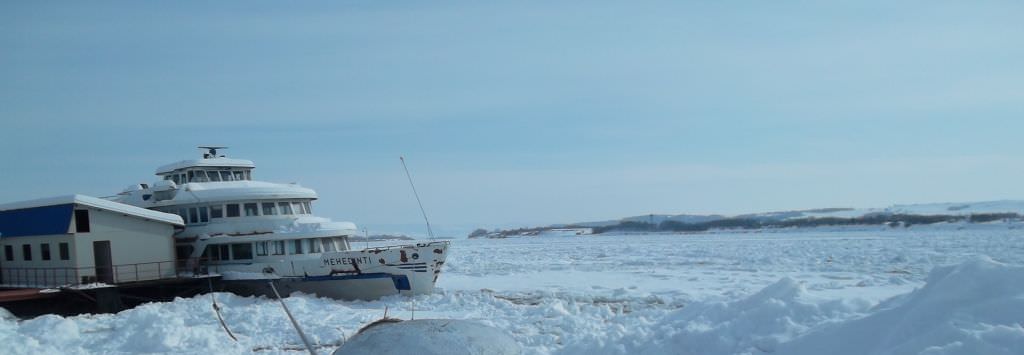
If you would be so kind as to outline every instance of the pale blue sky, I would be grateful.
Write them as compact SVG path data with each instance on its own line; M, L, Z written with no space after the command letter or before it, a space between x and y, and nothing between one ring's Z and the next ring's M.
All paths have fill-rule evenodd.
M1024 22L1023 2L806 2L774 1L702 2L546 1L482 2L336 1L310 2L6 2L0 3L0 123L0 202L76 192L103 196L132 183L151 181L155 166L197 156L196 144L231 145L228 155L255 160L259 179L299 183L319 190L318 214L369 225L418 223L419 216L397 158L405 153L429 213L438 225L465 226L521 225L608 219L650 213L731 213L838 206L870 207L901 203L1024 198Z

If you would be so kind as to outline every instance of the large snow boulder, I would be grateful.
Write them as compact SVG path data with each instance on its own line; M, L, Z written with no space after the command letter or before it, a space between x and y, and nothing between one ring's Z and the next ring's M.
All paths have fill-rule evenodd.
M521 348L508 334L496 328L472 321L443 319L422 319L398 322L385 322L368 327L350 339L334 352L335 355L358 355L362 354L383 355L472 355L483 354L506 355L521 354Z
M902 297L894 299L879 306L880 310L863 318L843 323L806 335L780 347L779 354L821 354L844 355L878 354L882 355L911 354L945 355L956 354L1019 355L1024 353L1024 267L1003 264L986 257L979 257L972 261L953 266L935 268L930 274L924 287Z

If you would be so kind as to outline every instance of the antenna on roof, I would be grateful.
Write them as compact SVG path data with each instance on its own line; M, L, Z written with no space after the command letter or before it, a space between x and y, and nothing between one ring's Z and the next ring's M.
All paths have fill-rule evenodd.
M205 149L209 151L202 156L206 159L214 158L218 157L217 153L217 149L226 149L229 147L223 146L198 146L199 149Z

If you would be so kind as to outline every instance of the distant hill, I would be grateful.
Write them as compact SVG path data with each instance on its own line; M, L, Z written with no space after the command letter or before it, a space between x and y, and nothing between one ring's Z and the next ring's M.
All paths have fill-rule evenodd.
M1024 201L1018 200L995 201L960 203L942 203L895 205L884 208L869 208L865 209L843 208L827 208L791 211L780 211L745 214L733 216L715 215L698 215L686 214L674 215L658 214L627 217L618 220L572 223L566 225L593 227L605 227L627 222L649 223L658 224L668 221L694 224L703 223L726 219L749 219L763 221L778 221L807 218L857 218L876 214L934 216L938 215L959 216L968 216L974 214L985 214L1012 213L1024 215Z
M1014 200L980 202L895 205L884 208L827 208L804 210L754 213L731 216L720 215L664 214L654 214L626 217L619 220L597 221L552 225L547 227L523 228L511 230L490 231L478 230L476 237L534 236L555 228L592 228L595 234L610 232L694 232L727 229L802 228L829 226L847 226L886 225L892 227L905 227L941 223L983 223L997 221L1021 221L1024 214L1024 201Z

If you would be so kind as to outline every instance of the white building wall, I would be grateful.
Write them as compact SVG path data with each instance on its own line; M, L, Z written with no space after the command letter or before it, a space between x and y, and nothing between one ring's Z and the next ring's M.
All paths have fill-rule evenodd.
M115 267L115 281L119 282L148 280L175 276L174 257L173 226L169 224L88 207L90 220L90 233L74 232L76 259L82 267L92 268L96 267L93 246L94 241L110 241L112 263ZM72 217L72 230L76 224ZM84 209L82 206L75 209Z
M61 234L57 235L12 237L0 238L0 266L2 270L3 283L10 285L27 285L38 284L42 286L57 286L65 284L72 284L80 279L76 273L76 264L73 237L69 234ZM60 243L69 243L69 260L60 260ZM32 261L24 261L23 247L26 243L31 246ZM50 249L50 260L42 260L42 244L48 244ZM12 246L14 259L10 262L6 258L6 246Z

